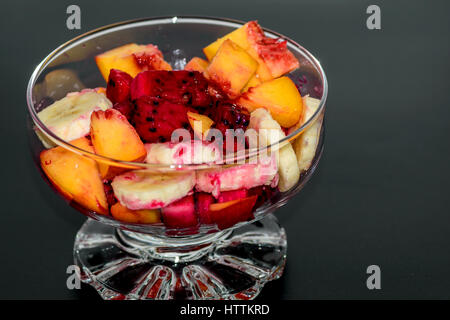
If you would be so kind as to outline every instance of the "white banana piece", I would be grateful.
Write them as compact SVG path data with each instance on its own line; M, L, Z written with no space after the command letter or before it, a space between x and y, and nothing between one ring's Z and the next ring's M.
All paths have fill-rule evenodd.
M39 119L56 135L60 138L66 141L71 141L86 136L90 131L90 118L93 111L110 109L113 104L108 100L104 94L98 93L93 90L82 90L84 91L68 93L64 98L55 102L38 113ZM47 143L43 141L44 145Z
M175 173L164 173L164 174L140 170L137 171L131 171L115 177L111 184L115 195L121 204L132 210L151 209L155 209L164 207L177 200L182 198L191 192L195 184L195 171L182 171Z
M215 162L220 160L222 156L221 150L213 143L207 143L200 141L192 140L194 141L175 143L170 142L162 143L154 143L144 144L147 152L146 162L152 164L195 164Z
M196 184L196 191L211 193L217 198L222 191L228 191L241 189L243 188L248 189L263 185L270 185L274 187L278 184L277 163L275 156L267 157L267 160L256 163L247 163L223 168L200 170L197 171Z
M320 133L323 120L323 116L319 116L319 118L296 139L293 143L293 147L297 157L298 164L300 171L304 171L309 169L314 158L320 137ZM312 117L318 108L320 103L320 100L306 96L303 99L303 105L305 109L304 114L302 118L302 124Z
M261 147L270 145L276 143L281 139L285 137L285 135L278 122L273 119L268 111L262 107L252 112L250 118L249 129L253 129L258 133L259 145ZM280 149L275 151L279 153L277 154L279 182L278 187L281 192L287 191L296 185L300 177L300 172L297 161L296 155L291 144L288 143Z

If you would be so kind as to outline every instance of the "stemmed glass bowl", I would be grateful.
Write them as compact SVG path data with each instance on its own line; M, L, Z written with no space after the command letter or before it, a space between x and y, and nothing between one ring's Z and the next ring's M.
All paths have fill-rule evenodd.
M50 182L40 166L40 152L51 146L59 146L84 158L126 170L144 170L155 174L183 170L199 172L213 168L224 168L224 164L160 165L121 161L100 156L77 147L59 138L40 121L37 113L56 100L63 98L67 93L87 88L105 87L105 83L94 61L96 55L128 43L156 44L163 53L165 58L174 68L181 68L191 57L202 56L201 48L222 36L242 26L244 22L227 19L203 17L183 17L179 16L142 19L118 23L100 28L81 35L63 44L49 54L35 69L29 81L27 92L29 138L33 156L45 180L74 207L86 215L88 219L77 234L74 246L74 258L82 281L93 286L104 299L251 299L257 296L266 282L279 278L282 274L286 259L286 233L272 213L300 191L315 170L323 149L324 125L320 126L316 151L308 167L303 171L297 184L286 192L272 190L259 195L251 218L223 228L213 224L184 229L168 228L162 223L147 224L119 221L112 217L89 210L69 198ZM327 81L323 69L315 57L293 40L270 30L263 29L268 37L286 39L288 48L300 62L301 67L288 75L297 85L302 96L308 95L320 101L317 111L298 128L274 145L255 150L253 157L263 151L278 149L301 138L302 134L314 125L323 121L327 91Z

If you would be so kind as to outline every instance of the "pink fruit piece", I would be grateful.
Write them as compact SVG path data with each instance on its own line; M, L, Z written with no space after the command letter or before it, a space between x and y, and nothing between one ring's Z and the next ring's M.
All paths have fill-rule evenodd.
M178 104L182 104L191 107L205 107L209 105L211 101L208 91L208 83L201 73L181 70L183 71L145 71L138 74L133 80L131 84L131 99L135 100L141 97L146 96L160 98Z
M208 193L198 192L199 193L195 193L195 200L196 208L200 223L203 224L212 224L209 208L212 203L214 203L214 199L212 195Z
M114 104L113 107L115 109L122 113L127 119L130 122L132 118L132 115L134 110L134 106L131 102L127 101L123 101L125 102L119 102Z
M231 201L241 199L248 197L248 190L246 189L240 189L238 190L234 190L221 192L218 197L217 200L219 203Z
M159 98L147 97L141 97L136 102L136 108L133 117L133 122L138 133L142 140L149 143L156 142L162 142L171 141L171 136L173 131L180 128L190 130L190 126L187 114L188 109L183 105L170 102Z
M128 73L115 69L111 69L110 72L106 92L107 97L113 104L128 101L130 97L130 86L133 79Z
M237 141L237 139L234 139L234 145L228 150L226 145L227 129L231 129L235 130L242 129L244 132L249 124L250 116L247 110L241 108L235 104L229 101L217 100L212 107L207 109L205 113L209 117L214 121L214 128L219 129L223 136L223 143L222 147L225 152L227 150L233 152L245 149L245 145Z
M109 206L110 207L117 203L117 199L115 198L113 190L109 181L104 181L104 189L106 197L107 202Z
M162 217L164 224L169 228L187 228L196 226L198 224L197 217L195 213L194 198L192 194L181 199L176 201L161 209Z

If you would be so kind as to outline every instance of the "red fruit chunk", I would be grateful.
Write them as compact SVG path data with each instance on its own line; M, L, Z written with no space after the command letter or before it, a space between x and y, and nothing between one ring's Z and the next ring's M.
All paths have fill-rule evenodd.
M115 69L111 69L109 75L107 87L106 92L107 98L114 103L118 103L128 101L130 96L130 86L133 79L128 73Z
M189 129L190 126L187 114L188 108L181 104L177 104L157 98L147 97L141 97L136 102L136 109L133 118L136 130L144 142L160 142L171 141L171 136L173 131L180 128Z
M127 101L123 101L125 102L114 103L113 108L117 110L121 113L126 117L128 121L131 121L133 112L134 110L134 106L131 102Z
M195 107L204 107L209 105L211 101L208 91L208 82L200 72L192 72L191 71L148 71L142 72L135 77L131 84L131 99L135 100L143 96L155 97L164 99L174 103Z
M248 190L246 189L238 189L240 190L225 191L220 193L220 194L217 199L218 202L221 203L236 200L246 198L248 195Z
M113 190L111 186L110 182L104 182L104 188L107 202L109 206L110 207L117 203L117 199L115 198Z
M161 212L163 221L166 227L171 228L187 228L196 226L198 223L196 213L195 215L194 197L191 195L185 197L170 204L166 207L162 208Z
M253 208L257 200L257 196L253 196L242 199L234 200L229 202L210 204L210 216L213 223L216 223L219 229L225 229L230 227L239 222L246 221L253 218Z
M196 208L200 223L203 224L212 224L211 218L210 215L209 208L212 203L214 203L214 199L212 195L208 193L207 193L200 192L195 194Z
M268 200L274 195L275 192L276 191L268 186L257 186L259 187L255 187L248 190L248 195L251 196L257 196L258 198L255 206L258 207L265 203Z
M215 123L215 128L221 131L224 136L225 136L226 129L242 129L245 131L249 123L250 117L249 112L228 101L223 101L217 100L214 106L206 111L207 116L211 118Z

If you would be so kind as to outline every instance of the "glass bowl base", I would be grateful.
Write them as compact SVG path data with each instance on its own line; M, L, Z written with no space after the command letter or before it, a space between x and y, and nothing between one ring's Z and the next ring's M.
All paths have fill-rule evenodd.
M151 300L156 299L217 299L246 300L255 298L267 282L281 277L285 266L287 245L285 231L279 224L274 215L270 214L261 220L230 231L224 231L208 235L179 238L158 238L148 235L125 231L88 219L77 234L74 246L74 255L75 263L80 269L80 280L95 288L103 299Z

